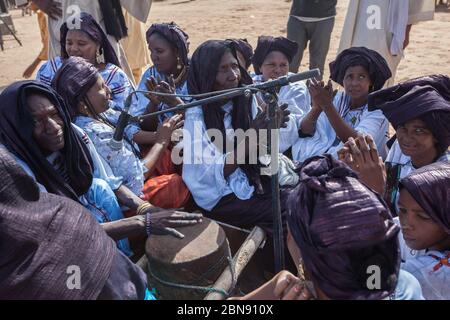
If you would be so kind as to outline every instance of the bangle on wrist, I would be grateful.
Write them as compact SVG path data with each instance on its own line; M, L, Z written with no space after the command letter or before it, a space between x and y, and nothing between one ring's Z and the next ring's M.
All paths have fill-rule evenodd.
M141 215L145 213L145 211L152 207L151 203L145 202L138 206L138 207L136 211L136 215Z

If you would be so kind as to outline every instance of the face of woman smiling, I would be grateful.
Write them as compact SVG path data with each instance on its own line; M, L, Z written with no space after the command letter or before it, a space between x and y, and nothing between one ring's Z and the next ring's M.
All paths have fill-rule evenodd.
M425 123L425 122L420 119L413 119L396 128L397 137L402 153L410 157L414 165L419 167L424 165L431 164L438 155L438 151L436 147L436 140L430 130Z
M34 121L33 138L44 154L49 154L60 150L65 146L64 135L64 123L58 111L50 100L46 96L38 94L30 94L27 98L28 109Z
M96 63L96 54L100 47L88 34L83 31L79 30L69 30L66 37L66 51L69 56L76 56L81 57L85 59L91 63L95 65Z

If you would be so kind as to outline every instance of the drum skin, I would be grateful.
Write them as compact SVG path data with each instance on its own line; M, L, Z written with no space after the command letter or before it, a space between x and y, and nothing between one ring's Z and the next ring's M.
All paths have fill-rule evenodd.
M183 285L208 287L213 285L224 269L228 266L229 246L224 230L215 222L204 217L202 223L192 226L183 227L178 230L186 236L182 240L168 235L163 236L151 235L147 240L145 249L148 262L148 272L149 286L155 287L161 299L174 300L192 300L203 299L208 291L187 288Z

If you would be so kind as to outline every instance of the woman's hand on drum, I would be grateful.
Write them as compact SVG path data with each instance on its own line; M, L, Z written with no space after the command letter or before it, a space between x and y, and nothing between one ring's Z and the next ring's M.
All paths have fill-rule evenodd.
M171 235L180 239L185 238L183 234L174 228L177 228L194 225L202 222L203 214L190 213L173 210L162 210L162 211L146 213L146 228L148 236L153 234L160 235Z

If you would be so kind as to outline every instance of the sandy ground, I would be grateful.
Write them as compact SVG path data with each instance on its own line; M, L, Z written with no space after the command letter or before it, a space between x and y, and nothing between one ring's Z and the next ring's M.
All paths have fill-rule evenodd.
M258 35L285 35L287 20L291 3L285 0L168 0L160 2L154 2L147 25L156 22L176 21L190 36L191 46L191 53L204 40L231 37L246 37L255 47ZM418 76L435 73L450 74L450 9L436 12L434 21L424 22L412 28L410 45L406 51L405 59L400 64L396 80L399 81ZM22 79L22 74L25 69L34 59L41 50L40 34L38 28L36 15L22 17L20 10L13 10L12 15L19 37L23 43L22 47L10 36L5 37L5 51L0 52L0 88L5 86L16 80ZM338 12L331 42L327 63L335 57L346 11L348 0L339 0L338 5ZM302 60L302 69L306 68L309 59L307 53Z

